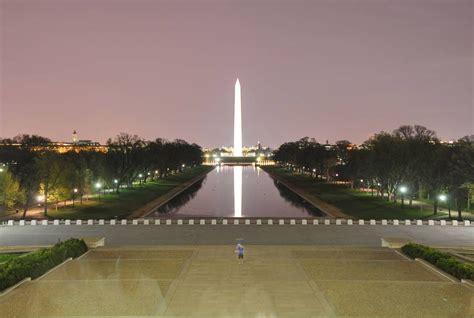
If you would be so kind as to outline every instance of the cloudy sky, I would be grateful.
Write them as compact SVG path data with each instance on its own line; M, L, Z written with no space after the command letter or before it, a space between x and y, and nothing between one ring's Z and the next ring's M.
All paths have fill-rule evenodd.
M345 139L359 143L380 130L392 130L403 124L420 124L435 130L442 139L458 138L473 133L473 0L366 0L258 1L192 0L186 1L106 0L1 0L1 48L0 135L4 137L25 133L45 135L55 140L70 140L73 129L78 130L80 138L104 141L120 132L134 133L148 139L159 137L171 139L180 138L206 146L231 145L233 138L233 91L236 78L240 78L242 89L244 145L258 142L272 146L305 136L314 137L321 142Z

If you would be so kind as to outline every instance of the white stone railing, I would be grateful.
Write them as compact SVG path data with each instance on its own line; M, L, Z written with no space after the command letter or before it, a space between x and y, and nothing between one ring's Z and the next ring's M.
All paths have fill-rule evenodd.
M134 219L130 220L126 219L112 219L108 220L102 219L95 220L91 219L85 220L61 220L57 219L51 220L9 220L0 222L0 226L57 226L61 225L65 226L78 225L88 226L95 225L107 226L124 225L320 225L373 226L377 225L386 226L446 226L467 227L474 226L474 222L467 220L462 221L454 220L411 220L407 219L401 220L396 219L390 220L386 219L378 220L372 219L368 220L360 219L339 219L317 218L221 218L184 218L180 219Z

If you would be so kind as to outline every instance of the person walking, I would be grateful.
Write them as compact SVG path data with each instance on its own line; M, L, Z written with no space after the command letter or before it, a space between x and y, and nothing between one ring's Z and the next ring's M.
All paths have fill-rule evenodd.
M238 255L239 264L243 264L244 262L244 246L242 244L238 243L236 247L236 252Z

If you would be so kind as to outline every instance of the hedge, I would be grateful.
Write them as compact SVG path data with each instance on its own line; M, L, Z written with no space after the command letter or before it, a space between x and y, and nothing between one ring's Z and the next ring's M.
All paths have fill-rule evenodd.
M44 248L7 261L7 262L0 264L0 291L12 286L24 279L28 277L34 279L42 275L54 267L60 264L69 258L75 258L83 254L87 251L87 246L83 240L75 239L71 239L57 244L50 248Z
M450 274L459 279L467 279L474 280L474 265L460 261L456 258L451 255L429 247L423 245L412 243L404 245L401 249L403 253L412 258L420 258L425 260L434 265L445 272Z

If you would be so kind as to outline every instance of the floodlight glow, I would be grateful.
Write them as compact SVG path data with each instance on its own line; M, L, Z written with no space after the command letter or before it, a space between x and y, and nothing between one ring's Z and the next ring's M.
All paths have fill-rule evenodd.
M234 145L233 152L234 156L242 157L242 132L241 109L241 89L239 80L238 78L235 85L234 108Z

